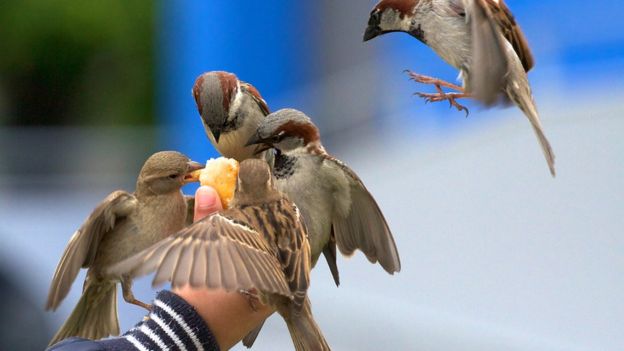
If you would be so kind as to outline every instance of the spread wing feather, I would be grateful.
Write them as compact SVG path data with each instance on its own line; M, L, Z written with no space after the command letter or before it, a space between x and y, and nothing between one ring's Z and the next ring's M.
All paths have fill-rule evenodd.
M105 234L113 230L116 225L136 208L137 200L133 195L124 191L116 191L107 196L94 210L83 224L72 236L60 260L53 277L45 308L55 310L67 294L80 269L90 267L96 255L100 243Z
M232 209L206 218L165 239L140 253L112 267L109 272L114 273L129 271L132 276L138 276L157 271L152 285L157 285L169 280L174 287L187 285L232 291L256 289L269 293L279 294L288 297L292 296L280 265L273 252L259 232L228 217L228 212L238 210Z
M534 60L527 41L523 33L511 12L503 0L481 0L483 5L487 7L490 18L497 23L505 39L511 43L516 53L520 59L526 72L528 72L534 65Z
M344 255L351 255L357 249L361 250L372 263L379 262L384 269L390 274L400 271L400 259L396 245L387 223L378 205L361 180L348 166L327 154L326 160L340 167L350 179L351 208L346 216L336 215L332 223L337 246Z
M527 42L509 9L502 0L463 0L467 16L467 20L470 26L472 40L473 62L471 66L469 92L478 100L487 105L493 105L501 100L508 102L503 92L510 66L505 40L509 42L527 72L533 67L534 61Z

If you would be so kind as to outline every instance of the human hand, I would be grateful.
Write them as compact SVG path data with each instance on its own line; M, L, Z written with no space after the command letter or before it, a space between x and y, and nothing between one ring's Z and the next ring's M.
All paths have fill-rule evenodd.
M194 215L193 221L196 222L208 216L209 215L222 210L222 205L216 190L211 187L207 186L202 186L197 189L195 196Z
M216 338L221 350L227 350L239 342L242 338L259 325L274 312L273 308L257 303L255 312L251 307L247 298L238 292L228 293L222 290L196 289L186 286L179 288L173 289L174 293L181 297L194 307L198 313L204 320ZM216 191L212 188L207 186L201 186L195 193L194 222L200 220L222 209L221 202Z

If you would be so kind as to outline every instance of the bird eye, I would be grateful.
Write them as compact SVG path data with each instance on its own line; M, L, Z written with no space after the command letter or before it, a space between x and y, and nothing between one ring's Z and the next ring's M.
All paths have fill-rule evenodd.
M178 174L172 174L167 177L170 179L176 179L178 176Z
M283 139L285 136L285 132L281 132L273 136L272 141L274 143L278 143L283 140Z

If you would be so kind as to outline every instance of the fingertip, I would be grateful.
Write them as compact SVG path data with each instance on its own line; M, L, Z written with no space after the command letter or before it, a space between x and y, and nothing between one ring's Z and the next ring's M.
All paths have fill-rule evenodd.
M209 186L202 186L197 189L195 196L194 221L199 220L209 215L222 209L221 201L218 194L215 189Z

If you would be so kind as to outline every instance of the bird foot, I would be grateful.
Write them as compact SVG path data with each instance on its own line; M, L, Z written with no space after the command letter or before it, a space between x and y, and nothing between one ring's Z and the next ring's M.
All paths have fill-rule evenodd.
M153 307L151 304L148 304L138 300L135 299L130 301L126 300L126 302L130 303L143 308L147 310L149 312L151 312Z
M464 111L468 117L469 111L465 106L457 103L456 99L469 97L469 94L465 93L464 88L454 84L435 78L423 75L406 70L411 79L419 83L426 84L433 84L437 91L435 94L418 92L414 94L425 99L426 102L437 102L447 100L449 101L450 107L454 107L459 111ZM443 86L457 91L457 93L445 93L442 89Z
M126 302L144 308L149 312L153 311L152 310L152 305L143 302L135 298L131 289L132 285L132 280L128 277L123 277L121 281L123 297Z
M252 290L239 290L239 293L243 295L247 300L248 303L250 307L254 312L258 311L257 303L259 303L259 301L257 293L255 289L250 289Z
M415 94L422 98L427 102L437 102L447 100L449 101L450 107L455 107L459 111L464 111L467 117L469 114L469 110L464 106L458 103L457 103L456 99L467 97L467 95L462 93L448 93L440 92L432 94L428 93L423 93L417 92Z
M442 85L443 86L448 88L459 92L464 93L464 88L455 84L450 83L437 78L435 78L428 76L416 73L409 70L404 71L407 73L411 80L413 80L419 83L426 84L430 84L435 86L437 90L441 90Z

